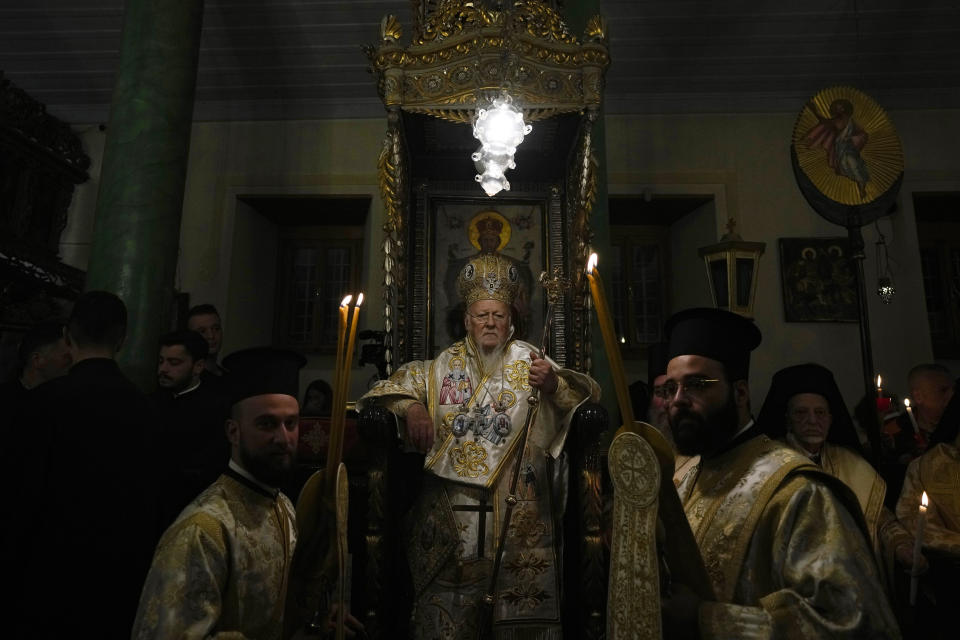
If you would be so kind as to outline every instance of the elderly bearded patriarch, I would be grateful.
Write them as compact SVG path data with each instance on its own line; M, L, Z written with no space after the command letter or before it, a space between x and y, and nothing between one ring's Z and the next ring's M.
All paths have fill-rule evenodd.
M360 402L361 407L379 403L404 420L405 443L425 454L423 488L409 516L405 543L415 594L413 638L476 638L481 601L490 579L503 515L504 500L515 464L521 464L521 478L497 583L493 617L495 637L551 639L562 637L556 521L561 511L566 479L563 447L571 417L580 403L600 397L596 383L585 375L563 369L538 355L534 346L513 338L513 308L520 280L516 266L499 255L484 254L474 257L459 273L457 285L466 308L463 320L468 335L442 352L435 360L408 362L388 380L380 382ZM525 450L518 450L529 397L535 388L542 393Z

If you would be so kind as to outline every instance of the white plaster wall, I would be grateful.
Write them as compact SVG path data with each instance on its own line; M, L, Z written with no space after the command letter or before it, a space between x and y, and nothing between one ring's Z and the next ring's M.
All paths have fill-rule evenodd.
M757 322L765 336L753 359L751 387L755 409L759 409L774 371L796 362L817 361L833 369L850 405L862 394L858 332L855 324L784 323L777 238L845 235L845 230L820 218L807 205L794 182L789 157L789 142L796 114L607 116L609 194L641 193L645 187L660 193L704 193L714 195L714 237L697 217L686 223L691 244L718 240L728 216L735 217L743 238L768 243L760 265ZM231 281L231 266L245 259L262 266L267 258L248 244L239 250L253 255L234 256L237 195L298 194L366 194L373 199L365 229L364 306L360 329L382 326L381 245L384 214L377 187L376 164L386 126L385 119L267 122L194 123L181 229L178 289L191 293L191 303L211 302L224 312L225 353L244 346L257 333L258 315L237 311L234 300L244 289ZM949 143L960 139L960 112L926 110L889 113L903 141L907 169L897 214L879 222L896 263L897 299L888 307L869 291L875 362L889 390L903 395L908 367L932 357L924 307L911 194L915 190L960 190L960 158ZM90 181L77 189L61 251L66 263L86 267L104 135L93 126L77 126L93 162ZM691 304L710 304L702 264L693 250L690 265L677 264L678 248L674 251L675 300ZM317 376L332 380L331 357L312 357L301 377L303 387ZM873 246L877 235L872 226L863 230L868 253L865 267L868 285L876 281ZM353 371L351 399L363 390L374 368ZM645 377L645 362L627 362L632 377Z
M106 132L100 130L97 124L74 126L73 131L80 137L84 149L91 159L91 165L88 170L90 180L76 187L68 212L67 226L61 235L60 244L60 255L62 262L85 271L88 264L92 239L94 215L100 182L100 176Z
M182 221L180 269L183 290L191 293L191 303L210 302L227 311L224 319L224 353L251 345L247 340L263 331L259 315L240 312L235 299L246 295L242 285L231 281L239 276L230 266L244 260L276 268L276 247L269 258L249 246L234 246L237 195L369 195L373 201L366 221L364 253L367 259L361 276L366 299L360 315L360 329L382 326L382 297L379 265L382 260L380 245L384 214L378 193L376 166L386 126L385 120L194 123ZM333 356L308 355L308 363L301 375L301 393L312 379L320 377L332 383ZM350 399L357 397L365 388L367 375L358 370L352 377ZM235 256L234 251L252 252L245 256ZM266 313L273 314L272 302L261 301L271 307ZM270 238L263 238L265 249Z
M279 231L278 226L244 202L237 200L234 219L234 231L232 240L230 282L226 308L219 307L223 317L224 326L228 327L232 344L246 346L266 346L272 344L274 336L274 320L276 297L279 244Z
M243 220L237 236L237 195L368 195L373 199L365 227L365 255L368 259L361 276L366 299L360 318L360 329L382 327L381 248L384 215L377 184L377 161L387 121L379 120L197 123L193 126L181 225L181 243L176 288L191 294L191 304L212 303L221 311L224 328L223 353L268 342L272 326L272 299L262 299L253 294L267 286L264 271L276 270L276 236L269 233L256 236L253 219ZM90 252L104 134L93 125L77 125L86 150L92 156L91 180L78 188L70 209L68 226L62 238L61 255L66 263L85 269ZM332 382L332 356L309 356L309 363L301 375L302 389L317 376ZM367 366L353 375L351 399L360 395L374 369ZM252 289L242 284L244 278L257 271L257 284ZM233 270L236 265L246 265L245 269Z
M863 392L858 330L855 324L823 323L788 323L784 321L777 239L783 237L844 236L845 230L826 221L812 211L795 185L788 148L796 114L746 114L742 115L679 115L611 116L607 117L607 155L611 195L642 192L645 187L665 193L714 192L717 199L717 234L713 240L718 239L727 215L736 218L743 239L768 243L760 265L756 320L765 337L752 360L751 387L755 411L759 409L773 373L781 367L808 361L820 362L834 371L848 404L854 404ZM899 292L893 304L884 306L871 291L876 280L874 245L877 235L872 226L864 230L867 257L865 265L876 368L888 382L884 386L902 396L905 392L905 376L911 365L933 359L923 300L911 191L935 188L960 189L960 157L950 151L948 141L960 139L960 125L956 112L946 111L891 112L903 144L907 169L898 213L879 222L898 266L895 276ZM702 262L689 267L705 280ZM631 367L645 378L645 363Z

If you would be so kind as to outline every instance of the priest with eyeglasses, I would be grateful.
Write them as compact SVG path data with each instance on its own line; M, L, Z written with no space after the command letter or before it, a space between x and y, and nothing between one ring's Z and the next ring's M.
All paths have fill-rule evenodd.
M880 581L860 508L852 492L802 454L767 437L751 415L748 375L750 352L760 344L761 335L754 323L736 314L717 309L689 309L674 315L667 323L668 349L667 379L662 385L669 396L669 422L679 453L702 458L678 481L678 492L701 555L713 593L712 599L699 597L690 586L674 582L662 601L665 638L900 638L900 633Z
M482 253L470 259L457 276L457 288L467 308L462 320L467 334L432 360L407 362L387 380L379 382L358 403L361 408L378 403L400 418L402 439L409 448L424 453L424 482L415 504L406 517L404 543L414 585L414 605L412 638L475 639L492 602L492 637L517 639L562 639L558 527L566 496L566 461L563 449L572 415L584 401L599 399L599 386L586 375L558 367L530 344L514 338L514 304L521 280L516 265L496 253ZM519 477L501 562L492 599L486 599L506 509L505 502L517 463ZM534 411L525 448L522 436L528 410ZM532 410L528 400L539 389L539 401Z

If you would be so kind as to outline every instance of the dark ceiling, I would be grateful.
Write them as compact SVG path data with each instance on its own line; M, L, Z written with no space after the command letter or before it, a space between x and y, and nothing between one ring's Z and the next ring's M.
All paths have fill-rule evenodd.
M808 0L802 3L767 0L711 2L684 0L599 0L609 24L612 63L607 76L606 105L607 113L795 112L821 87L850 83L868 92L887 108L960 108L960 4L955 0ZM396 13L404 25L404 39L411 33L411 6L409 0L206 0L195 111L196 120L238 120L358 117L382 117L383 113L361 46L376 42L382 15ZM47 105L50 113L70 122L104 122L108 116L123 18L123 0L4 0L0 8L0 68L6 77Z

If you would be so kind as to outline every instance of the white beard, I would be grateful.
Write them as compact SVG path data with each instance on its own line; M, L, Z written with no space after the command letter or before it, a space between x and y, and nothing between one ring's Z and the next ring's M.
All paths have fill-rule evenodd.
M509 331L504 341L493 348L489 352L476 344L472 337L468 336L468 339L473 346L481 365L483 374L488 375L492 375L498 370L502 368L503 362L502 358L504 354L506 344L510 341L515 331L515 327L511 324Z
M494 375L496 371L502 368L505 343L497 346L488 352L482 349L478 349L477 352L481 365L483 373L487 375Z

